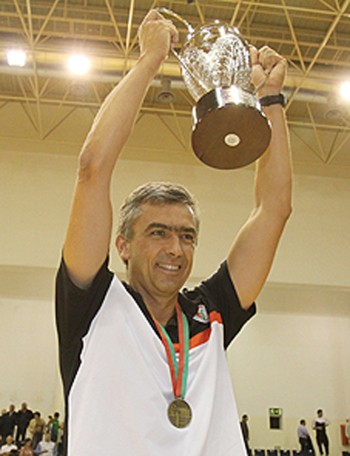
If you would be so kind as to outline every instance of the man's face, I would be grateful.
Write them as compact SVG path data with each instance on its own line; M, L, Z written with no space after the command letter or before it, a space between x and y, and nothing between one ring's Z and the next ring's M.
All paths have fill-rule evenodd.
M145 298L170 298L175 296L182 287L190 274L193 262L194 251L197 239L197 231L191 210L187 206L179 204L164 204L160 205L147 203L141 206L142 213L133 225L133 238L128 241L118 236L116 243L121 258L128 263L129 284Z

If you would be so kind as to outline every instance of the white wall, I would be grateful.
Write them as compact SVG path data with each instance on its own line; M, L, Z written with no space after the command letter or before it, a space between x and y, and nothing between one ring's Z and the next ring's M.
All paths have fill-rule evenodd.
M228 357L240 414L247 413L250 417L252 445L257 448L273 448L278 445L284 448L298 448L296 429L301 418L306 418L311 435L311 423L317 409L322 408L332 423L329 432L332 448L332 454L340 454L341 445L339 425L349 413L350 405L349 378L350 379L349 347L350 317L344 317L317 315L317 309L314 315L304 314L286 314L261 313L250 322L229 350ZM269 407L279 407L283 409L282 430L269 430L268 411Z
M0 172L2 222L0 234L1 251L0 265L24 265L42 267L55 267L64 236L75 177L76 157L8 152L3 151ZM332 178L298 175L295 180L294 203L295 210L283 239L270 279L275 282L343 286L350 287L350 256L345 246L350 245L350 197L350 179ZM147 180L167 180L180 182L188 186L201 202L202 214L202 232L194 272L195 277L206 275L225 255L234 235L249 214L252 204L252 188L253 174L251 170L241 170L230 172L213 170L203 166L191 166L122 160L118 165L115 173L113 198L116 208L131 189ZM115 262L115 266L122 270L122 264Z
M17 300L0 298L0 342L1 346L0 355L1 376L0 385L0 409L7 408L12 403L19 407L22 402L27 402L29 406L40 411L45 419L56 411L63 411L60 380L58 372L57 349L56 335L54 330L53 307L52 302L46 301Z

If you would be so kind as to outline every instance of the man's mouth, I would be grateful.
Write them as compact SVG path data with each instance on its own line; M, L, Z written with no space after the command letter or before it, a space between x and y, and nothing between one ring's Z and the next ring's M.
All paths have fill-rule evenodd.
M164 263L157 263L157 266L161 269L163 269L167 271L178 271L182 268L181 267L180 265L176 265Z

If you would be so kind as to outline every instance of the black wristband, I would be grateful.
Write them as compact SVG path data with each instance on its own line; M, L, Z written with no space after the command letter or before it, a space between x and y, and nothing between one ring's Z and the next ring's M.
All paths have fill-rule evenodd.
M259 99L260 104L262 107L266 107L275 104L280 104L283 106L285 106L286 102L284 95L281 93L277 95L268 95L263 97Z

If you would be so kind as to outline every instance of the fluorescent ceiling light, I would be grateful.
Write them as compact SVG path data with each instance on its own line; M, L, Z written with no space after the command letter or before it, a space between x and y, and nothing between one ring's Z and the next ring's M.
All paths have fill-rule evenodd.
M349 101L350 101L350 81L346 81L342 83L340 87L340 94L344 100Z
M24 67L26 63L26 52L20 49L11 49L7 51L7 64L11 66Z
M69 71L73 73L78 75L82 75L86 74L89 70L91 65L89 60L86 56L79 54L74 54L76 55L71 55L68 60L68 67Z

